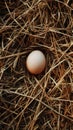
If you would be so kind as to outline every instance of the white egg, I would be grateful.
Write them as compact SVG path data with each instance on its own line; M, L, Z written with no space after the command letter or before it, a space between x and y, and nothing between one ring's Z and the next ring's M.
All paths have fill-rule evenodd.
M46 63L46 59L43 53L39 50L35 50L31 52L28 56L26 60L26 66L29 72L33 74L39 74L45 69Z

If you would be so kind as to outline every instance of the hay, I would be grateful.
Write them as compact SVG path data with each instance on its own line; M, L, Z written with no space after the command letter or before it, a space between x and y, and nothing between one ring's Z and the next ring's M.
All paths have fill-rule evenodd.
M6 0L4 1L0 1L0 129L3 130L73 130L73 4L71 0L27 0ZM33 75L28 72L26 68L26 57L31 51L37 49L42 50L46 57L47 65L45 71L38 75Z

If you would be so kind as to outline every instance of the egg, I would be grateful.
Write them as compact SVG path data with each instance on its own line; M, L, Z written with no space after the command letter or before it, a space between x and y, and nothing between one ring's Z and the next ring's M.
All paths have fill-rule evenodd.
M38 50L35 50L31 52L28 56L26 60L26 66L29 72L33 74L39 74L45 69L46 63L46 59L42 51Z

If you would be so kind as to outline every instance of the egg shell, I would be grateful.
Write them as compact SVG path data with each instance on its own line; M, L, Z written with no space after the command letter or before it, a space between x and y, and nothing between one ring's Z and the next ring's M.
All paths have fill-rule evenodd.
M26 66L29 72L33 74L39 74L45 69L46 63L46 59L43 53L39 50L35 50L31 52L28 56L26 60Z

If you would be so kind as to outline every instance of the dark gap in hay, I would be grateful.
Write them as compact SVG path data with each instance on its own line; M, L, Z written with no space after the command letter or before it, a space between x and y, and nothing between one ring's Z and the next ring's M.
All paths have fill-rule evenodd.
M67 45L67 42L69 45L70 41L69 37L64 37L62 35L58 41L58 44L62 46L63 45Z
M14 81L11 77L10 79L10 75L6 81L5 80L7 76L6 76L1 83L2 84L2 88L5 89L9 89L11 87L12 88L13 87L12 82Z
M45 90L45 91L48 95L50 89L52 88L52 83L49 83L52 81L50 80Z
M69 18L67 17L66 21L65 21L64 25L65 29L69 24Z
M54 87L53 85L51 86L52 88L51 87L48 93L48 96L51 97L52 96L54 98L60 97L61 93L59 89L54 89L56 90L52 91ZM61 88L61 87L60 86L60 88ZM55 104L56 104L56 103L55 102Z
M34 113L36 109L37 104L38 106L38 101L35 100L33 101L32 102L29 106L28 109L32 110Z
M73 16L73 9L71 12L72 18Z
M63 35L61 34L54 33L54 38L56 39L58 39L56 40L60 42L60 39L62 39ZM65 37L64 36L64 38L65 38ZM53 42L54 42L54 41L53 40Z
M47 34L46 32L46 38L44 40L43 44L49 45L47 46L50 47L52 46L52 35L53 37L52 33L48 32ZM42 39L42 41L43 41L43 40Z
M21 49L26 48L29 46L30 47L32 43L32 42L30 38L32 38L27 35L26 34L23 38L23 40L21 44L21 45L23 48ZM33 38L33 40L34 40L34 39Z
M66 76L64 79L65 79L66 83L70 83L70 77Z
M71 6L72 2L73 4L72 0L70 0L68 3L69 6Z
M15 99L16 94L9 94L8 92L8 98L7 96L7 92L3 91L2 93L2 97L6 100L9 101L13 100L14 97ZM10 105L11 104L7 104L9 108Z
M4 129L4 125L0 123L0 129Z
M24 79L20 79L19 81L15 81L14 84L15 88L19 88L20 87L19 84L23 84L24 83ZM20 92L20 91L19 90L19 92ZM22 92L22 91L21 90L21 92Z
M73 92L71 92L70 96L70 100L73 100Z
M5 13L6 15L8 11L7 10L4 6L4 2L3 5L1 2L0 4L0 16L2 19L5 15Z
M19 51L20 49L20 45L17 41L13 43L12 44L8 50L9 51L12 53L13 51L14 53ZM11 50L11 48L12 48L12 49ZM15 50L15 48L16 48L16 49Z
M46 109L43 114L43 113L40 116L36 122L36 124L39 124L40 127L39 127L40 129L44 129L45 127L48 127L48 129L50 129L49 123L51 123L51 121L53 117L52 127L54 127L54 126L56 122L55 122L55 115L53 115L53 113L49 109ZM45 114L44 114L45 113Z
M2 48L1 44L2 42L2 35L0 35L0 48Z
M38 118L37 122L36 120L36 125L39 125L40 130L41 129L43 124L44 124L45 117L43 116L45 115L41 115L40 118Z
M69 65L67 61L66 62L65 60L64 65L65 70L68 69Z
M11 68L9 66L8 69L5 70L4 75L5 76L10 77L12 75ZM7 66L6 65L6 67L7 67Z
M71 45L70 50L67 51L67 53L71 51L72 53L73 51L73 45L72 47ZM72 57L73 57L73 56L72 55Z
M59 71L56 71L59 69L57 68L50 74L52 78L56 81L58 81L59 77ZM53 82L52 80L51 82ZM55 72L56 72L56 73L55 74Z
M5 111L5 109L1 108L0 107L1 111L0 109L0 115L4 113ZM4 103L0 100L1 104L0 102L0 105L4 107ZM4 116L0 116L0 121L1 119L1 118Z

